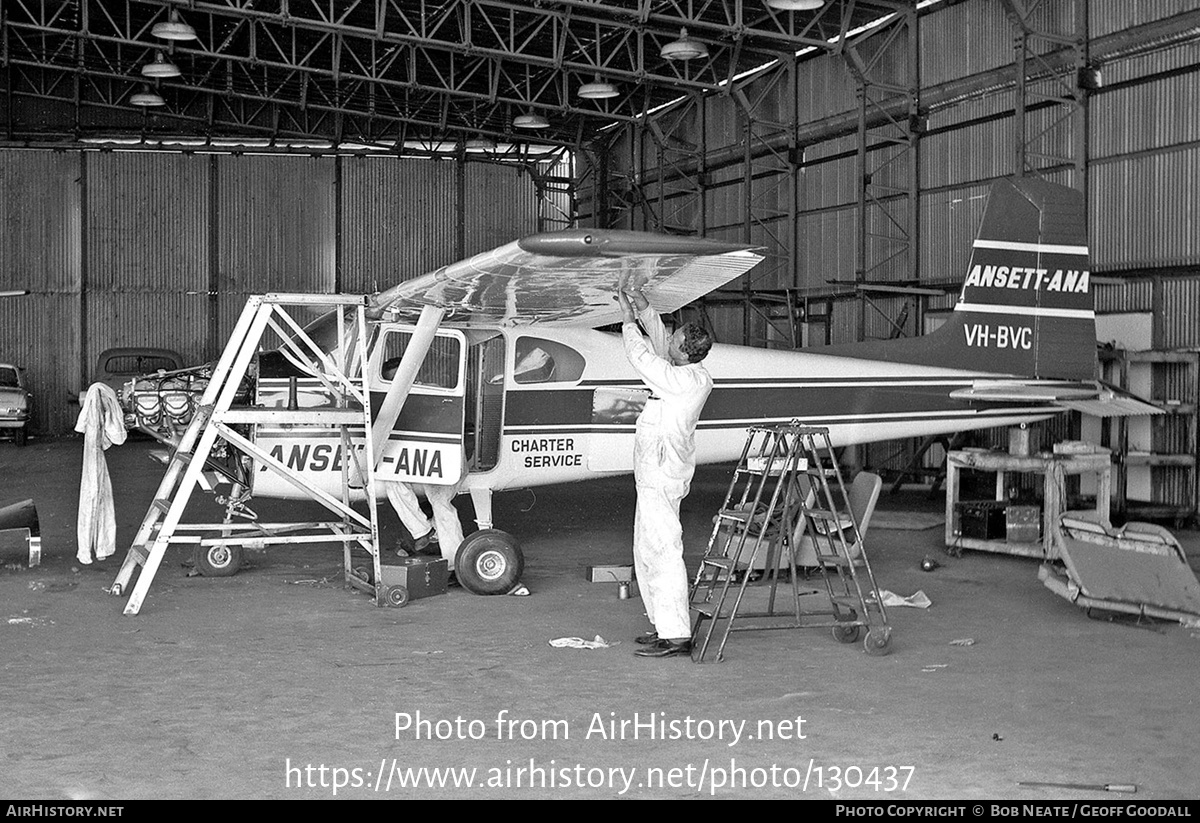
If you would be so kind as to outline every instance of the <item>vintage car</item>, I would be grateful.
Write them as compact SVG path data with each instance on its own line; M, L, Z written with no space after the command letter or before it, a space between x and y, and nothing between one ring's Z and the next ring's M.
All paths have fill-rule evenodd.
M142 428L149 432L165 428L170 424L164 411L170 410L185 423L191 419L193 398L170 389L185 388L191 384L190 370L185 369L183 355L170 349L149 347L116 347L103 350L97 359L91 382L107 384L116 393L125 411L125 424L128 429ZM79 401L82 406L87 391L80 393Z
M28 422L31 414L31 396L25 385L24 370L13 365L0 363L0 429L12 429L16 446L24 446L27 441Z
M172 350L160 348L138 347L118 347L104 350L98 357L92 376L92 383L98 382L107 384L119 394L126 383L135 378L159 372L174 372L184 368L184 359L182 355Z

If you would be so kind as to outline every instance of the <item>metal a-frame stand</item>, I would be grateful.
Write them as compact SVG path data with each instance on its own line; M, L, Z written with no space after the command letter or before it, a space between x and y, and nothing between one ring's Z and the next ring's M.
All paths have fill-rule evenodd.
M252 539L254 544L342 542L348 586L351 546L357 544L374 556L374 581L380 581L377 506L374 493L366 493L367 517L350 507L352 489L373 491L375 478L372 426L369 392L364 376L369 340L364 297L345 295L270 294L250 297L206 388L193 419L176 444L161 483L109 592L120 597L127 589L137 566L142 568L123 613L138 614L166 550L170 543L189 543L203 547L240 545ZM253 461L267 467L340 517L339 521L267 524L229 522L240 502L234 494L224 523L180 523L192 493L216 463L209 461L220 441L241 455L249 471ZM280 337L285 355L305 364L324 388L327 404L293 409L234 406L245 376L266 330L270 329ZM340 499L321 489L255 444L239 427L284 423L297 427L335 427L341 432L342 478ZM328 307L338 313L338 341L333 351L323 352L288 311L288 307L315 308ZM376 601L381 602L380 584L376 584Z
M889 652L890 628L875 579L861 544L860 532L826 428L791 425L751 428L690 592L690 604L697 616L692 635L692 659L702 663L715 642L719 662L731 632L791 628L831 628L834 638L843 643L855 643L865 627L864 649L877 656ZM827 608L803 609L807 596L822 594L818 589L801 590L797 557L803 544L811 547L827 599ZM752 613L744 609L756 559L765 557L765 583L767 610ZM776 605L781 570L788 573L790 581L790 608ZM788 557L787 567L780 569L780 557Z

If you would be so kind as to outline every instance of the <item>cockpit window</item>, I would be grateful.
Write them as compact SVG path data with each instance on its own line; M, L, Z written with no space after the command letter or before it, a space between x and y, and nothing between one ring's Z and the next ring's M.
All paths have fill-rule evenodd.
M459 378L460 343L457 338L437 336L434 340L413 384L427 387L453 389L458 386ZM391 382L412 334L405 331L389 331L382 342L385 347L384 358L380 367L382 380Z
M515 350L514 381L519 384L533 384L567 382L573 382L579 380L584 370L585 360L577 351L559 342L533 337L520 337L516 343Z

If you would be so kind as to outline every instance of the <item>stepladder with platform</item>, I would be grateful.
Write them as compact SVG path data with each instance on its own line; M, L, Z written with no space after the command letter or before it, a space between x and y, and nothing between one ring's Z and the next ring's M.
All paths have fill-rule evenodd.
M130 595L123 613L137 615L171 544L195 546L195 562L204 574L222 576L237 572L243 548L280 544L341 543L346 584L370 592L381 606L397 598L386 590L380 568L378 512L374 493L375 479L371 405L364 373L368 355L369 331L364 297L345 295L267 294L249 298L226 347L212 370L190 421L178 436L160 437L169 448L164 475L109 591L116 596ZM260 426L291 427L295 432L337 430L339 437L340 491L323 488L298 469L255 443L254 431ZM294 387L278 406L249 405L246 395L247 375L266 339L278 345L281 355L316 378L320 387L299 399ZM307 522L265 523L247 506L254 471L272 471L333 514L333 519ZM227 484L231 491L215 498L224 508L221 522L184 522L184 515L196 489L212 491ZM296 317L311 318L313 311L328 311L337 327L324 330L337 335L335 343L317 342ZM366 552L375 566L369 580L352 573L352 552Z
M733 632L799 628L827 628L840 643L855 643L862 637L867 653L878 655L890 652L891 629L863 544L861 531L826 428L794 424L750 429L689 593L693 613L692 660L721 659Z

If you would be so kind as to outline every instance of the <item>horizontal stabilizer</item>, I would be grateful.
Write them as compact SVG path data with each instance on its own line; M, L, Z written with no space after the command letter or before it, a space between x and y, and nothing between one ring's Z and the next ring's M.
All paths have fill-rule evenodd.
M950 392L951 399L983 402L1006 403L1044 403L1098 417L1133 416L1165 413L1163 409L1130 393L1104 383L1025 383L1005 381L976 381L973 386Z
M1105 383L1100 383L1098 396L1093 399L1060 402L1057 404L1071 410L1098 417L1142 416L1167 413L1165 409L1130 393Z

